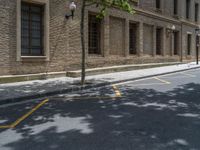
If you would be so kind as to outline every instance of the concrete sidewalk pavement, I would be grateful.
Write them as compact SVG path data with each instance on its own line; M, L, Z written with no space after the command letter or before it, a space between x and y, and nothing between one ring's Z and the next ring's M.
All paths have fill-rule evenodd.
M82 87L79 83L80 79L81 78L74 78L64 77L52 79L42 80L27 81L25 82L11 83L5 84L0 84L0 105L14 102L18 102L30 99L41 98L51 96L57 94L65 93L69 92L76 91L83 89L87 89L91 88L104 86L116 83L134 80L150 77L160 75L183 71L187 70L200 68L200 65L196 65L196 63L190 63L186 64L182 64L162 67L160 67L147 69L137 70L121 72L105 74L90 76L86 77L88 84Z

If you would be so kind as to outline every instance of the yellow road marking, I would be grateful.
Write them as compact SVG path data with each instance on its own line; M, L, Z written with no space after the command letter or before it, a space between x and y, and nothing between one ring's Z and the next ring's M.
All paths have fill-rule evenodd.
M116 85L112 85L113 88L115 92L116 97L121 97L121 93L117 87Z
M182 72L183 73L179 73L190 77L196 77L196 76L188 73Z
M13 128L17 126L18 124L24 120L29 116L43 105L49 101L50 100L46 99L40 103L26 114L17 120L12 124L11 123L11 128Z
M12 128L11 127L10 125L2 125L4 126L0 126L0 129Z
M155 79L166 84L170 84L172 83L165 80L161 79L157 77L154 77L154 79Z
M37 110L43 105L49 101L49 99L46 99L44 100L32 109L27 113L18 119L13 123L10 125L0 126L0 128L14 128L15 127L24 120L28 117L34 112Z

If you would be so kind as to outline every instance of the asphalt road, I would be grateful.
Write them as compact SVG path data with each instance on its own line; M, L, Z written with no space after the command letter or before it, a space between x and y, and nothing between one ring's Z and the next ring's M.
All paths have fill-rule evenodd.
M165 76L161 76L132 82L128 82L112 86L69 94L50 97L48 101L40 100L35 100L23 103L0 107L0 150L200 150L200 70L194 70L181 73L172 74Z

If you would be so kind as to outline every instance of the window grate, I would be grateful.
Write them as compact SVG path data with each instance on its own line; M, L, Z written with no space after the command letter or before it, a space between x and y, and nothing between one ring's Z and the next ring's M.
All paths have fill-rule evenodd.
M136 54L137 52L137 24L130 23L129 32L129 53L132 54Z
M198 22L199 18L199 4L197 3L195 3L195 21Z
M187 37L187 55L191 55L191 34L188 34Z
M101 47L100 45L101 41L100 43L101 35L101 20L97 18L96 19L96 15L91 15L90 13L89 18L89 54L100 54L101 52L100 47Z
M157 28L156 31L156 55L161 55L161 54L162 44L161 46L162 42L161 40L162 38L162 29L161 28Z
M44 6L42 5L34 4L30 3L22 2L21 11L21 46L22 50L21 52L23 56L39 56L43 55L43 36L44 24L43 26Z

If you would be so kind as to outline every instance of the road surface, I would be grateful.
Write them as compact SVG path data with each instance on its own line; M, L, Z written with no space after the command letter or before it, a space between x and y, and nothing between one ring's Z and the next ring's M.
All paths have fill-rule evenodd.
M127 82L100 88L92 89L75 93L58 95L44 99L33 100L26 102L16 104L0 106L0 150L200 150L200 69L155 77L131 82Z

